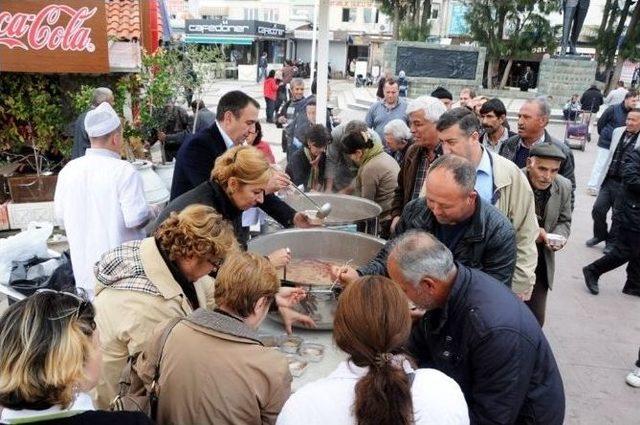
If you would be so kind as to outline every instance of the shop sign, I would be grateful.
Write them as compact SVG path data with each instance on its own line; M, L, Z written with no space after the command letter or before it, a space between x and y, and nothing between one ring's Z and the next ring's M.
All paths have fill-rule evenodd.
M194 19L190 19L185 21L185 33L195 35L204 35L257 36L266 37L285 38L286 32L286 28L284 25L270 22L250 20L242 20L220 19L212 20Z
M105 73L109 71L106 29L105 7L103 0L62 0L54 2L30 0L24 1L3 1L0 13L0 71L51 73Z

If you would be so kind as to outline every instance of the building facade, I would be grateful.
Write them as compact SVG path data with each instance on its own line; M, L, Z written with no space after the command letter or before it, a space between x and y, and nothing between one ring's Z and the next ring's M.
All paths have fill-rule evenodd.
M285 59L300 60L309 64L311 60L314 8L314 0L240 0L231 2L227 0L167 0L172 29L188 42L202 44L213 43L222 47L229 62L235 63L239 66L256 65L258 57L263 51L267 51L271 69L279 67ZM329 62L334 77L345 76L351 59L367 61L369 69L382 64L382 42L391 39L392 29L391 20L379 11L374 0L329 0ZM248 34L249 30L262 22L274 28L286 29L284 37L272 34ZM249 27L238 33L230 30L229 26Z

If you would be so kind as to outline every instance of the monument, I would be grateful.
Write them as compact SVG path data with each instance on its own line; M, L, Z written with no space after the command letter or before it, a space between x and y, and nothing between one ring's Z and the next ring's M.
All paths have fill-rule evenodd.
M538 85L538 93L542 95L549 95L553 96L552 104L557 107L562 105L574 94L581 94L595 81L595 77L597 65L595 61L589 57L578 55L576 49L577 42L590 4L590 0L563 0L563 26L560 56L543 59L540 66Z
M569 54L576 55L576 45L590 5L590 0L563 0L563 29L561 45L561 55L565 55L568 47Z
M402 69L410 81L410 97L427 94L439 86L444 86L454 93L464 86L470 86L476 88L481 87L486 51L485 47L443 45L420 42L400 42L394 41L385 43L384 58L384 69L390 69L396 76Z

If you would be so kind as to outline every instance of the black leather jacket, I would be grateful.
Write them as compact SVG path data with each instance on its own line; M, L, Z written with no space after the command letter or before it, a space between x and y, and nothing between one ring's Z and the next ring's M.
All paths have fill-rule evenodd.
M469 267L478 268L506 285L510 287L516 261L516 244L515 231L509 220L497 209L478 197L478 201L469 226L454 250L453 255L456 260ZM396 227L396 234L400 235L409 230L421 230L436 235L436 228L438 224L432 212L428 209L424 198L417 198L406 205ZM357 270L362 275L387 275L386 260L394 241L389 241L369 263Z

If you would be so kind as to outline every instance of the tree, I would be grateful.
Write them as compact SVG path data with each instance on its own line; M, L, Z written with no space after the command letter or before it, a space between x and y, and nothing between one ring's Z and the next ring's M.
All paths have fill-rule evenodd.
M624 59L631 59L635 57L633 51L634 41L637 37L636 35L635 24L632 25L634 18L637 14L638 6L634 6L635 0L624 0L624 3L618 0L607 0L603 10L603 16L597 36L593 40L596 50L596 56L599 67L605 70L606 74L605 85L605 91L611 88L616 83L619 78L624 60L620 61L620 54L616 64L616 53L624 50L628 56ZM629 25L628 35L622 37L626 27L626 23L630 16L632 21ZM635 21L637 24L637 17Z
M532 55L535 50L553 52L558 44L558 28L550 25L547 16L558 9L558 2L554 0L464 0L467 7L466 20L469 26L469 36L487 49L487 58L489 62L487 81L489 87L493 87L493 71L498 60L505 58L509 59L500 82L500 89L505 86L514 58Z
M382 12L393 17L393 36L395 40L418 41L425 41L430 34L431 24L429 20L431 13L431 0L378 0L379 7Z

